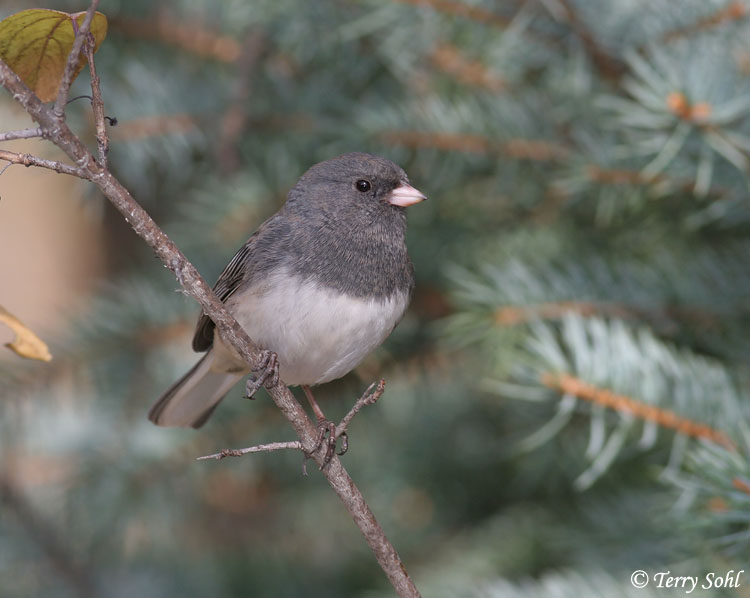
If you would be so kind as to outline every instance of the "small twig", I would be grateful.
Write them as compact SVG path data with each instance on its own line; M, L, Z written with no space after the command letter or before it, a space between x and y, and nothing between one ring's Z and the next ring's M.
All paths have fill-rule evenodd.
M100 163L104 168L107 168L107 157L109 146L104 113L104 108L100 88L100 80L97 74L95 66L94 57L95 43L92 35L88 34L85 50L90 72L92 95L92 109L94 116L98 149L98 155Z
M7 161L11 164L20 164L26 166L36 166L53 170L59 173L70 175L85 179L89 178L84 170L56 161L39 158L30 154L12 152L5 150L0 150L0 160Z
M290 449L295 450L302 450L302 445L300 441L289 441L287 442L278 442L267 444L258 445L240 449L223 449L217 453L196 458L196 460L204 460L211 459L220 460L228 456L238 457L250 453L265 452Z
M41 128L37 127L38 128L30 128L2 133L0 133L0 142L21 139L26 139L39 137L43 137L44 134Z
M376 383L372 383L360 397L354 405L341 421L336 428L335 437L337 438L346 432L347 427L356 414L364 407L376 403L385 391L385 379L381 379ZM374 391L372 387L376 387Z
M69 91L78 62L83 45L87 38L94 15L98 6L99 0L92 0L85 17L76 34L72 49L69 55L60 85L53 112L59 122L64 119L64 112L67 101ZM73 24L75 29L76 22L74 20Z

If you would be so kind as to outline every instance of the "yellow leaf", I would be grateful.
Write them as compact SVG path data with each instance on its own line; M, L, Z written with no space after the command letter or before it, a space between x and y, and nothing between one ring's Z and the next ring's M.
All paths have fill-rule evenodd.
M55 99L75 37L73 26L74 19L79 25L85 20L85 11L73 14L47 9L30 9L19 12L0 21L0 57L37 95L42 101L47 102ZM90 30L94 37L96 52L107 33L107 19L102 13L96 12L92 20ZM73 79L76 77L86 62L85 56L82 51Z
M4 322L12 329L16 336L13 342L5 345L22 357L44 361L50 361L52 357L46 344L29 329L0 305L0 322Z

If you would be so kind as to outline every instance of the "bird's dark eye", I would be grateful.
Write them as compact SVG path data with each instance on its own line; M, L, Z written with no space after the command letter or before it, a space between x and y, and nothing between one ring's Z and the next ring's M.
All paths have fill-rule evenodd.
M366 180L362 179L357 181L355 185L358 191L363 193L367 192L371 190L371 183Z

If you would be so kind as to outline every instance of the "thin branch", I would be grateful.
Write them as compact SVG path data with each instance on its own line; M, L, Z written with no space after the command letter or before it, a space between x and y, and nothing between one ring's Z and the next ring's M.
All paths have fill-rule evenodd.
M337 438L346 432L348 426L352 419L360 410L366 406L375 404L385 391L385 379L381 379L379 382L371 384L365 391L350 410L341 421L336 428L335 437Z
M72 83L83 45L87 38L94 15L98 6L99 0L92 0L84 19L77 31L71 52L69 55L60 85L53 112L58 121L64 119L64 113L70 87ZM76 27L76 22L74 21L72 26Z
M20 164L26 166L36 166L52 170L62 174L66 174L86 179L88 178L87 174L81 169L56 161L39 158L30 154L12 152L5 150L0 150L0 160L6 161L12 164Z
M653 422L662 427L672 429L681 434L692 437L706 439L721 445L732 451L736 451L735 445L726 434L707 425L682 417L671 411L654 406L625 395L618 394L606 388L601 388L590 384L570 374L544 374L541 380L544 385L566 394L590 401L614 410L629 413L640 419Z
M27 139L31 138L42 137L43 133L42 129L37 127L38 128L30 128L2 133L0 133L0 142L13 140L20 139Z
M95 43L93 37L89 33L85 46L85 51L90 71L91 86L92 92L92 109L95 123L99 162L105 168L107 168L107 157L109 149L109 145L106 127L103 104L100 87L100 81L96 71L94 59Z
M16 518L25 531L39 547L53 567L59 574L70 585L81 598L89 598L96 595L94 583L89 571L79 565L69 552L69 543L64 542L52 527L36 511L7 475L0 473L0 500Z
M184 255L116 178L98 163L83 143L20 79L4 62L0 60L0 82L39 124L51 140L68 155L121 213L134 230L174 274L185 291L199 302L205 314L212 319L223 338L253 370L257 369L261 359L261 353L247 334L212 291L210 287ZM322 472L351 515L399 596L413 598L421 595L407 573L395 549L385 535L361 493L335 455ZM310 454L320 468L324 465L325 447L319 450L316 430L303 409L286 386L282 383L267 388L271 398L294 428L306 453Z
M196 460L204 460L211 459L220 460L229 456L238 457L249 453L266 452L291 449L292 450L304 450L300 441L289 441L287 442L278 442L260 445L239 449L224 449L217 453L196 458Z

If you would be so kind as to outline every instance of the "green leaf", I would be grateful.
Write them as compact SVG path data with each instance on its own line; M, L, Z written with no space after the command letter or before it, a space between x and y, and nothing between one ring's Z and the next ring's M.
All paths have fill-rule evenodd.
M37 95L42 101L47 102L55 99L75 37L73 26L74 19L79 26L85 19L85 12L71 14L47 9L30 9L19 12L0 21L0 57ZM90 29L95 41L95 52L107 35L107 18L101 13L95 12ZM74 80L87 61L82 53L73 76Z

